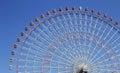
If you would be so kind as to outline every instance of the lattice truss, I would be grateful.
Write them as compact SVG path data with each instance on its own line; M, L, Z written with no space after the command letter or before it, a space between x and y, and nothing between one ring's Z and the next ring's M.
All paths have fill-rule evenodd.
M12 51L13 58L10 58L11 65L8 67L11 69L15 69L17 73L120 73L120 29L118 26L118 22L114 23L111 17L107 20L107 14L101 15L100 11L99 10L96 14L93 8L90 12L87 7L85 10L82 10L82 6L81 8L80 6L78 10L73 7L70 10L67 6L65 10L64 9L63 11L61 7L57 12L55 9L51 12L47 11L46 15L41 14L40 18L36 18L34 22L30 22L30 26L29 27L25 27L25 32L21 32L21 37L17 39L17 43L14 44L14 48ZM79 71L83 70L83 72Z

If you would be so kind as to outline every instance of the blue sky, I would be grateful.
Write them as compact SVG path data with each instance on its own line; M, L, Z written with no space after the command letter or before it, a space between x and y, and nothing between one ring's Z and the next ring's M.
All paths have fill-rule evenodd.
M64 7L68 6L70 7L75 6L77 9L77 7L82 6L83 8L87 7L91 9L94 8L96 12L97 11L99 10L103 13L101 14L107 13L109 17L112 16L114 20L120 22L120 7L119 9L120 4L120 0L0 0L0 73L13 73L13 72L8 70L9 61L9 57L11 57L11 55L10 53L13 48L13 44L16 42L16 38L19 37L19 33L22 31L24 31L24 27L28 25L30 21L34 21L34 18L39 17L41 13L45 13L47 10L51 10L55 8L58 9L60 7L66 8Z

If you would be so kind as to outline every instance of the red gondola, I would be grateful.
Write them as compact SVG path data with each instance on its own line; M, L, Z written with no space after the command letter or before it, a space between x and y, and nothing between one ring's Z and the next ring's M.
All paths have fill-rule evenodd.
M70 10L69 9L67 5L66 7L66 11Z
M18 45L14 44L14 48L17 48L17 46Z
M54 13L56 13L56 10L54 9L51 11Z
M32 26L33 26L33 22L30 22L29 25Z
M97 14L99 17L101 14L99 10Z
M102 17L107 18L107 14L103 14L105 15Z
M21 32L21 36L24 36L24 32Z
M37 18L35 18L35 22L38 22L40 20Z
M111 22L113 20L111 16L109 19Z
M46 13L49 17L50 13L48 10Z
M118 25L118 22L115 22L115 25Z
M44 15L42 13L41 18L44 18Z
M85 8L85 12L88 12L88 8Z
M25 27L25 31L28 31L28 27Z
M10 53L13 55L15 55L15 52L13 51Z
M91 13L94 14L94 9L93 10L92 8Z
M20 42L20 38L17 38L17 42Z
M59 8L59 11L62 12L62 8Z
M75 9L74 5L72 8L73 12Z

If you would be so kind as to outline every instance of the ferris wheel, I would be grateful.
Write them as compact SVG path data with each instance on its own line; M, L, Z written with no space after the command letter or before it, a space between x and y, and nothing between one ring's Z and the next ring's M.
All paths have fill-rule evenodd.
M30 22L30 26L26 27L25 28L25 32L20 33L21 37L17 39L17 43L14 44L14 48L11 53L14 57L9 59L12 65L9 66L9 69L15 69L17 73L120 73L120 29L118 26L118 22L113 22L113 21L112 17L108 18L107 19L107 14L101 15L101 13L99 10L96 14L94 10L95 9L89 10L87 9L89 8L82 9L82 7L77 8L76 10L73 6L70 10L67 6L64 11L61 7L57 12L54 8L52 12L48 11L47 11L46 15L41 14L40 18L36 18L34 22Z

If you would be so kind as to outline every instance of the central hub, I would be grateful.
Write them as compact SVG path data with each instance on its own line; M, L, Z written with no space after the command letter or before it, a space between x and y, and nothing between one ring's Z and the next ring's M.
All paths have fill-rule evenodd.
M77 73L88 73L88 71L87 66L84 66L78 70Z
M78 73L88 73L88 69L87 65L83 65L82 67L80 66L77 72Z
M89 73L91 71L92 67L92 65L86 60L85 60L81 59L83 60L78 60L74 62L73 73Z
M89 73L87 71L83 71L83 69L82 69L76 73Z

